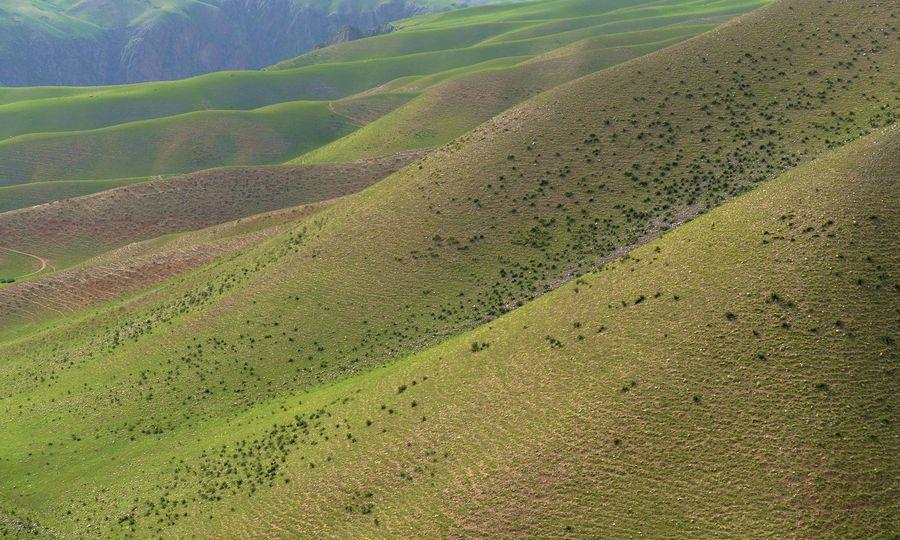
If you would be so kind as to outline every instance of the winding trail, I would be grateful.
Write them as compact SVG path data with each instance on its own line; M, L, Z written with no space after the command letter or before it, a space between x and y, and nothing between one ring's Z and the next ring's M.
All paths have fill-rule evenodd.
M33 254L28 253L9 248L4 247L0 246L0 250L4 250L10 252L29 257L35 259L39 261L41 265L39 269L28 274L23 275L16 278L19 279L32 276L37 274L43 271L49 267L55 270L55 268L50 264L48 260Z
M353 124L359 127L364 127L367 123L359 120L348 115L338 112L334 107L334 101L328 103L328 107L330 112L335 115L344 118L348 120Z

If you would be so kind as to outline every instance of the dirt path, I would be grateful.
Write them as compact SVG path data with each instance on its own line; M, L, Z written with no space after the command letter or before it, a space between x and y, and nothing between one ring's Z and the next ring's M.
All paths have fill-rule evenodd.
M2 250L10 252L29 257L35 259L39 261L41 265L39 269L28 274L23 275L16 278L19 279L32 276L39 273L43 271L49 267L55 270L55 268L50 264L48 260L33 254L28 253L4 247L0 247L0 250Z
M329 102L328 105L329 110L333 115L339 116L348 120L353 124L359 127L362 127L366 125L366 122L363 122L357 119L347 115L339 112L335 110L334 106L334 102Z

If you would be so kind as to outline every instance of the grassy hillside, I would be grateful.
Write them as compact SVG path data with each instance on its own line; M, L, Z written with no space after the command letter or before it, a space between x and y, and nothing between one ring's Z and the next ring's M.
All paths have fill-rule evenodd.
M624 531L634 535L693 536L742 535L880 536L896 528L897 443L893 435L893 398L900 382L889 364L893 355L897 237L898 216L891 185L898 172L899 131L894 127L784 176L505 317L392 365L302 394L261 402L215 419L158 410L162 385L171 391L185 370L204 387L204 400L225 401L231 381L217 383L208 369L230 359L236 345L211 335L189 346L180 359L130 375L98 372L81 362L46 385L26 382L20 361L4 366L5 381L18 381L4 400L5 410L27 412L3 418L7 432L30 435L5 441L1 487L8 532L27 530L46 536L76 529L102 535L191 534L377 536L445 535L453 531L474 535L592 536ZM123 398L108 395L118 414L66 420L65 434L26 419L53 417L59 407L85 409L84 397L112 384L139 396L162 424L122 421ZM93 373L85 393L69 370ZM261 359L242 367L258 377ZM102 496L71 500L100 486ZM266 338L249 329L249 343ZM63 478L73 491L55 491Z
M4 187L0 187L0 213L42 204L58 200L87 195L148 180L148 178L134 178L130 179L99 180L89 181L61 181L37 182L25 184L5 185L13 183L8 180L0 180Z
M298 220L314 214L336 200L328 199L247 217L198 230L180 230L168 219L163 229L180 231L117 247L125 239L140 239L139 233L147 234L151 228L135 231L126 231L120 239L105 238L105 245L95 239L92 250L78 250L79 264L57 269L52 262L30 258L31 267L13 275L17 277L5 292L0 288L0 309L4 314L5 325L24 322L35 324L44 319L74 313L83 313L93 307L143 291L172 278L201 267L212 265L290 228ZM64 238L56 248L61 249L81 240L76 234L74 239ZM98 229L94 216L85 214L86 224L81 227ZM35 261L51 265L43 273ZM4 270L9 273L17 269L6 261ZM99 243L106 250L94 257ZM101 228L98 235L102 236L107 231Z
M225 72L181 81L91 88L28 88L0 89L0 188L7 197L0 204L3 211L127 184L147 175L180 173L227 165L338 162L442 145L511 106L556 85L690 37L735 14L760 5L761 0L695 1L677 0L663 4L558 0L469 9L405 21L398 32L318 50L293 61L299 67L261 72ZM357 128L380 119L376 126L349 138ZM50 186L9 186L50 181ZM400 105L396 115L387 114Z
M273 258L272 267L243 288L258 292L257 303L246 307L248 318L268 319L282 310L284 297L297 298L290 317L317 322L305 330L305 340L324 343L327 369L309 371L309 380L328 379L369 366L442 335L505 312L564 280L593 268L598 260L633 242L711 206L818 153L880 125L892 123L896 115L894 31L881 21L891 13L883 6L862 10L848 4L855 17L825 22L804 3L767 9L691 41L548 92L500 117L414 167L383 181L362 195L324 211L315 228L298 235L299 251L288 260ZM804 101L762 101L758 96L785 94L789 90L811 96ZM379 316L364 319L345 310L366 305ZM848 44L810 28L816 24L847 37ZM370 286L390 275L390 294ZM790 37L792 41L770 43L774 31ZM214 326L229 334L228 321L216 319Z
M897 7L887 2L790 0L776 3L691 40L544 92L361 193L342 199L260 244L130 298L38 322L13 321L0 330L0 407L0 429L11 435L0 441L0 511L9 527L59 535L191 534L271 535L418 536L462 531L470 534L606 536L613 531L674 536L789 535L877 536L895 530L896 443L891 436L896 375L885 362L892 358L897 214L893 197L898 135L897 122ZM683 221L830 151L834 153L681 228L593 276L579 277ZM509 311L555 289L559 290L499 320ZM873 132L877 134L836 153L836 148Z
M338 162L442 145L465 133L503 111L544 91L577 78L665 47L713 28L715 24L678 24L662 28L614 34L592 38L508 66L482 65L483 69L471 69L469 73L443 80L432 77L420 78L408 82L401 79L390 91L421 92L416 98L358 130L295 159L297 163Z
M644 14L640 9L644 2L619 14L620 2L582 2L575 0L556 0L554 12L545 15L568 19L584 19L596 24L573 33L568 31L513 41L469 44L463 41L468 33L457 28L450 34L455 39L443 40L436 36L442 25L430 30L422 24L409 39L417 43L429 42L433 34L441 49L384 56L397 49L390 42L406 34L405 30L356 42L364 54L342 55L336 52L332 62L321 63L302 57L294 62L301 68L259 72L222 72L179 81L90 88L53 90L54 97L48 97L49 89L10 89L0 96L0 139L28 133L83 130L207 109L253 109L281 102L314 99L338 99L372 88L404 76L426 75L502 57L539 54L591 36L665 25L709 16L740 13L762 4L760 0L741 0L688 2L683 0L673 2L661 13ZM517 4L511 4L506 11L496 11L495 19L517 18ZM501 25L492 32L479 36L482 41L504 34L509 25ZM532 21L518 21L516 28L531 27ZM607 18L613 21L631 20L608 25L603 23Z
M91 195L0 214L0 247L6 246L47 259L54 269L63 269L110 250L135 242L173 233L198 229L272 210L331 199L359 191L400 168L416 157L415 153L341 164L313 166L243 167L216 169L169 178L144 182ZM18 262L13 268L0 264L0 274L15 278L25 274Z
M575 0L556 0L467 9L402 22L397 32L322 49L293 61L299 67L261 72L226 72L182 81L90 88L0 89L0 188L6 196L0 205L4 211L126 184L148 175L181 173L219 166L295 162L339 162L437 146L455 138L507 108L556 85L691 37L736 14L761 4L760 0L697 1L675 0L665 3L582 2ZM361 126L381 119L367 130L352 135ZM10 186L50 181L50 186Z
M44 181L114 179L190 172L219 166L269 164L279 163L348 134L362 125L360 120L340 113L336 108L342 104L317 101L284 103L250 111L205 111L120 125L91 131L27 135L0 142L0 178L13 183ZM374 117L381 116L409 99L409 95L391 93L356 98L355 107Z
M873 537L892 534L897 525L898 446L894 426L898 377L890 362L896 359L896 267L898 211L890 185L899 172L900 133L895 128L785 176L602 269L503 318L387 368L289 400L262 405L225 427L211 430L222 437L195 450L198 460L170 463L179 479L159 483L170 501L197 494L196 500L172 509L155 506L147 518L150 530L183 509L190 514L176 525L172 534L216 530L238 535L268 535L284 529L297 534L435 536L456 532L476 536L607 536L624 532L636 536L814 536Z

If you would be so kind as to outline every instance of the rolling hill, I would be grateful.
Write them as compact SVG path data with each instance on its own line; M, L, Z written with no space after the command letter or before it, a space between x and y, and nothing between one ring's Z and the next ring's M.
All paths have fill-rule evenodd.
M175 79L217 70L258 68L309 50L330 39L347 27L365 31L375 30L389 22L425 12L451 8L459 4L442 0L395 0L388 2L368 0L349 2L310 0L285 0L259 3L242 0L215 0L204 2L189 0L116 0L3 0L0 4L0 84L15 86L109 84L155 80Z
M296 215L253 217L278 229L167 279L60 314L38 304L0 326L0 450L0 531L41 536L521 536L552 537L888 536L897 529L896 357L898 102L896 4L878 0L780 0L691 39L547 89L356 194ZM230 225L124 247L81 267L167 253L268 228ZM555 21L510 31L528 40L581 21ZM0 295L15 295L36 280L4 287ZM57 221L24 209L39 225Z
M896 527L897 444L893 435L891 397L898 391L897 371L891 368L895 274L897 207L890 208L900 134L895 127L837 151L760 188L505 317L394 364L302 395L260 403L223 421L210 420L187 430L123 423L103 430L77 423L67 426L71 436L27 430L49 442L19 474L79 478L79 491L103 477L104 496L82 506L64 502L57 512L97 533L270 535L274 534L438 536L454 531L477 535L591 536L608 534L713 536L730 534L880 536ZM158 469L167 471L154 494L127 500L97 524L98 506L120 490L146 492ZM213 359L229 347L211 337L192 346L181 361L199 377L208 346ZM61 532L7 506L5 531ZM150 368L128 385L152 402L154 370ZM106 454L104 466L94 460L72 461L90 451ZM13 395L5 403L9 413L25 402ZM47 387L51 395L68 386L62 380ZM161 459L158 449L169 444L174 452Z
M4 192L23 201L12 208L32 203L39 194L54 197L52 187L60 187L60 197L151 175L184 173L217 166L346 161L441 145L511 106L559 84L680 41L712 28L715 24L762 4L762 0L642 2L556 0L465 9L401 22L397 32L324 48L267 71L218 73L180 81L91 88L29 88L0 90L0 185L24 185ZM341 139L378 118L382 121L354 138ZM386 128L394 134L389 141L379 136ZM26 185L47 181L55 186ZM73 180L93 182L75 186Z
M282 208L334 199L360 190L393 172L417 157L416 152L382 158L330 165L257 167L239 167L209 170L171 178L148 181L95 194L0 214L0 243L26 253L40 253L53 269L61 270L127 244L174 233L190 231ZM24 269L0 264L0 278L19 278L26 273Z
M364 114L358 119L340 112L345 106L361 109L368 115L380 116L412 97L398 92L353 98L352 103L319 101L282 103L250 111L232 111L198 112L130 123L90 131L48 134L23 135L0 143L0 177L27 182L78 180L105 180L191 172L221 166L276 164L349 134L367 120Z

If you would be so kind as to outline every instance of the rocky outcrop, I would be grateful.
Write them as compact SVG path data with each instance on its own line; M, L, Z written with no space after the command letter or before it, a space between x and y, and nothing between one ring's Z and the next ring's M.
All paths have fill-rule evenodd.
M395 30L394 26L388 23L368 31L363 31L356 27L351 25L344 26L340 31L325 42L318 44L315 48L322 48L336 44L389 33Z
M365 36L386 28L386 23L429 11L420 0L394 0L340 3L336 10L327 10L318 2L298 0L220 0L216 2L192 2L179 12L155 12L139 18L140 23L97 30L92 36L62 37L25 24L4 27L4 47L0 47L0 85L13 86L36 85L94 85L177 79L218 70L237 69L257 69L297 55L337 38L346 29L343 39Z

